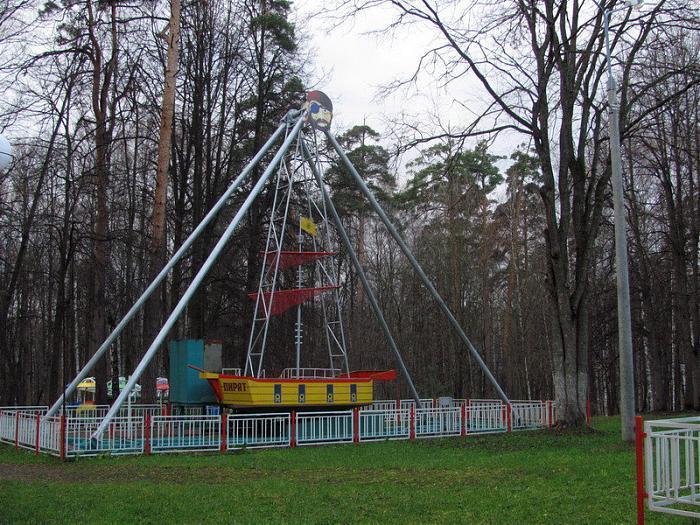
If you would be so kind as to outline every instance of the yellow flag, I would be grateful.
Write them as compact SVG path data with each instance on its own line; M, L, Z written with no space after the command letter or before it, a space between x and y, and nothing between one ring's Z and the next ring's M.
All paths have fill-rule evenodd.
M309 234L313 236L317 236L317 225L309 218L302 216L300 220L300 226L302 230Z

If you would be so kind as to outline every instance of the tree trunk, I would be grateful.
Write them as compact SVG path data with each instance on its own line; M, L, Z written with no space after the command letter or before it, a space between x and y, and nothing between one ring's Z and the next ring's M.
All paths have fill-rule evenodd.
M149 253L149 283L154 280L165 264L166 252L165 225L169 167L172 142L177 70L179 61L179 42L181 5L179 0L171 0L171 10L167 40L167 60L164 77L164 85L159 132L158 153L156 172L156 181L151 222L151 239ZM144 313L144 345L150 345L155 338L162 325L164 314L163 294L158 290L150 296L145 306ZM142 390L142 401L146 403L156 402L157 355L145 369L141 380Z

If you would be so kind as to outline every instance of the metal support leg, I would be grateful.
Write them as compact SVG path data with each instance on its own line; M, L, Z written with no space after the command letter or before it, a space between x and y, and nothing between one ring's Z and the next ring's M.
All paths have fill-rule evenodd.
M98 439L120 408L129 392L133 389L137 381L161 345L208 272L223 250L230 237L273 172L298 134L304 120L303 112L298 118L292 130L232 220L182 297L151 345L132 374L118 397L113 404L93 435L93 439Z
M287 123L283 122L230 186L168 262L107 338L81 370L72 382L66 387L64 392L43 417L52 417L62 405L65 399L72 395L78 385L90 372L118 337L122 331L166 277L170 271L213 219L231 196L246 178L254 167L283 133L287 127Z
M404 241L383 210L370 190L332 134L328 130L324 132L336 151L375 211L378 215L407 258L417 274L440 307L469 350L472 356L477 362L497 392L499 396L505 403L509 402L506 395L469 339L464 332L456 319L445 302L437 291Z
M302 141L302 147L304 155L315 177L327 207L330 211L335 223L341 239L351 257L352 262L357 272L375 315L380 325L388 344L394 353L398 363L409 386L412 396L420 406L420 399L413 382L391 333L366 276L345 229L342 224L338 213L326 189L320 174L317 170L306 144Z

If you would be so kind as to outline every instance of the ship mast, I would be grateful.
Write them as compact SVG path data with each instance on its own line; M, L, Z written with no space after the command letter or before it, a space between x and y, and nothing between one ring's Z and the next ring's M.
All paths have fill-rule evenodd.
M302 362L303 322L303 304L318 296L329 363L328 375L348 374L349 370L339 291L339 276L331 257L338 253L332 250L334 236L329 222L323 194L302 151L302 140L314 159L318 164L317 145L313 131L309 137L300 132L294 150L277 169L265 247L261 253L262 265L257 292L248 295L255 303L244 373L258 378L264 375L263 361L269 346L269 329L273 318L296 306L295 339L295 364L286 371L290 378L304 377ZM291 251L286 248L292 246L297 249Z

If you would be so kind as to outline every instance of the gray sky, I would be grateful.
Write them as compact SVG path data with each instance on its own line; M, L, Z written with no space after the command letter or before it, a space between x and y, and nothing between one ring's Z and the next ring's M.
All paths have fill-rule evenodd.
M311 0L297 0L294 5L305 22L315 53L315 63L319 73L326 73L324 80L316 86L330 97L334 105L333 129L337 132L364 121L385 136L389 130L388 121L398 118L402 112L415 115L422 114L421 126L429 130L436 125L434 114L439 116L441 125L450 127L455 130L463 128L470 119L470 114L456 100L475 108L482 106L483 97L479 82L471 76L442 88L428 73L423 75L418 89L408 96L405 90L387 97L378 97L378 89L396 80L408 78L412 75L422 54L431 47L432 36L427 29L414 25L393 35L367 33L385 26L393 19L393 9L386 7L373 9L329 32L330 21L318 14L307 19L306 13L318 8L318 2ZM516 146L524 141L524 136L500 136L492 146L493 154L509 156ZM500 162L499 166L503 171L510 162Z

